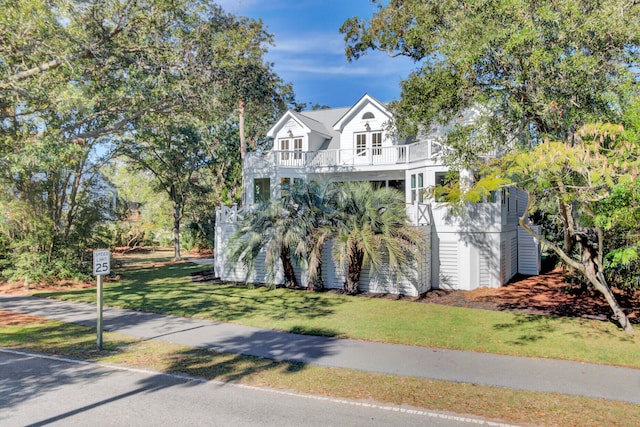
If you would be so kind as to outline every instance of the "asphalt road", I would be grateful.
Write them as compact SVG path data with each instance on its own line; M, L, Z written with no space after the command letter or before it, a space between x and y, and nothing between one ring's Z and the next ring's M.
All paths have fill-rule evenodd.
M61 426L235 426L423 426L446 427L477 425L490 425L497 426L502 424L457 415L353 401L324 398L169 375L148 371L121 368L16 352L9 350L0 350L0 423L3 427L56 425Z

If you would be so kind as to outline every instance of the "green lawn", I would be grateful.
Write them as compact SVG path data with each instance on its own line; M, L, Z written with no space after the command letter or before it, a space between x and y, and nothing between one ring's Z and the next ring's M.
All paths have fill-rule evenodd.
M105 284L104 303L110 306L229 322L292 332L415 345L524 356L556 358L635 367L640 367L640 337L630 337L611 323L592 320L552 317L454 307L378 298L352 297L328 293L311 293L301 290L256 288L227 284L193 283L190 274L208 268L187 263L163 265L143 265L121 269L122 280ZM56 292L40 292L36 295L75 301L95 302L95 289Z

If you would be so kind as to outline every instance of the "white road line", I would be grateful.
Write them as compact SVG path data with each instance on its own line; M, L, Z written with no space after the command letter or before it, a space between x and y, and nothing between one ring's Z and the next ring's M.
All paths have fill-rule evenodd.
M165 373L146 369L128 367L119 365L75 359L21 351L0 347L0 353L4 353L23 356L33 358L38 358L88 366L93 366L123 371L139 373L149 375L159 375L181 380L202 383L211 383L220 385L229 386L287 396L304 398L312 400L323 401L337 404L357 406L387 411L403 413L420 416L448 420L492 427L520 427L516 425L487 420L431 411L404 408L396 406L375 404L314 395L296 393L269 388L265 388L206 379L182 374Z

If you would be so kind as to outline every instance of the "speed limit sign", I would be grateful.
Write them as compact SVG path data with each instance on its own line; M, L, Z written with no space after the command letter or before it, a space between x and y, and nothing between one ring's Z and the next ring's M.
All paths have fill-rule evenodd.
M106 275L110 274L110 250L94 250L93 253L93 275L96 276L102 275Z

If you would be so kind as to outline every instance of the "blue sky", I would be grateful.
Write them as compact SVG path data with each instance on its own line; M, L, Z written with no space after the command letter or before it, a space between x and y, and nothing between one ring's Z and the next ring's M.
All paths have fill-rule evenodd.
M349 63L344 54L344 40L338 29L345 20L353 16L368 18L373 15L374 6L367 0L217 0L218 4L227 12L256 19L260 18L269 32L275 36L275 46L270 47L266 60L274 63L274 69L284 81L293 83L297 101L334 107L352 106L366 92L384 103L400 97L400 82L417 66L405 58L391 58L384 53L372 52L356 61Z

